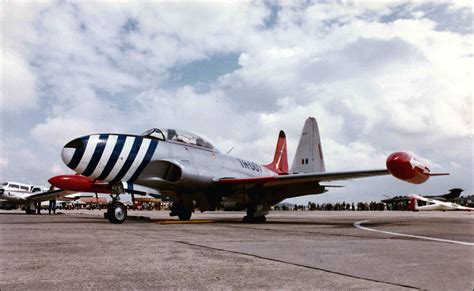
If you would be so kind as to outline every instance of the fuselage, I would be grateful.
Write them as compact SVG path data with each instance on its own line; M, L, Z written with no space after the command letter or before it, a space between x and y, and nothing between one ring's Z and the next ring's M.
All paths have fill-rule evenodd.
M92 179L110 183L125 182L137 184L158 189L162 192L185 191L198 191L208 189L216 178L233 177L255 177L276 175L276 173L257 163L222 154L209 143L197 136L186 132L178 138L170 139L171 133L167 136L163 135L154 136L150 135L146 136L115 134L95 134L81 137L70 142L65 146L62 152L62 158L66 165L78 173ZM172 134L177 133L173 129Z
M446 202L428 198L414 194L407 195L412 199L413 207L411 210L424 211L437 211L442 210L440 211L453 210L466 210L470 211L474 210L473 208L468 207L464 206L454 203L450 202ZM419 205L419 201L426 203L423 205Z
M429 202L431 203L423 206L419 206L418 205L417 210L422 211L436 211L443 210L441 211L450 210L474 210L471 208L462 206L458 204L447 202L438 201L436 202Z

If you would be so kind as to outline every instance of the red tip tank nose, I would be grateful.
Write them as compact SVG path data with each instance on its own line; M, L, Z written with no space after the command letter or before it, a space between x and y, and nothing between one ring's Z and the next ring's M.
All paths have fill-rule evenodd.
M390 155L387 159L386 164L388 171L394 176L402 180L407 180L411 179L415 176L415 172L414 168L410 162L412 160L413 156L406 152L395 152Z
M60 188L66 190L82 192L94 192L94 182L88 178L83 176L77 175L59 175L61 176L56 176L49 179L48 182L55 187Z
M413 155L407 152L395 152L388 157L386 162L387 170L394 176L399 179L415 184L419 184L423 183L428 180L430 175L429 170L425 165L415 159Z
M107 193L111 193L111 191L106 184L95 183L101 181L95 181L87 177L79 175L59 175L61 176L56 176L49 179L48 182L52 185L60 189L78 192L86 192Z

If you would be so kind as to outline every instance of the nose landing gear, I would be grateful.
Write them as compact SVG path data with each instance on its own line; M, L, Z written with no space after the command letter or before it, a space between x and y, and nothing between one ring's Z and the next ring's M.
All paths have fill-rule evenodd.
M108 205L107 214L107 218L111 223L116 224L121 224L126 220L127 216L127 209L125 205L121 202L117 201L113 201Z
M114 194L110 195L112 198L112 202L110 202L107 209L107 213L105 215L106 217L111 223L116 224L121 224L126 221L127 215L127 208L123 203L119 201L120 197L118 193L124 193L123 188L121 189L114 189L113 187L113 192L115 192L118 194Z

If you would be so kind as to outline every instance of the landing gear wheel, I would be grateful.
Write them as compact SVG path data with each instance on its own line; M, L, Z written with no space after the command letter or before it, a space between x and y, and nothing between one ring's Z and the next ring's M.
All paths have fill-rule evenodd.
M266 218L264 215L260 215L256 216L255 215L257 211L257 205L253 204L249 204L247 208L247 214L242 220L243 223L262 223L266 222Z
M31 209L28 207L29 208L25 208L25 210L26 214L31 215L31 214L35 214L36 211Z
M181 213L178 213L178 218L182 221L189 221L191 217L192 213L191 211L183 209L183 210L179 212Z
M127 216L127 210L124 204L116 201L109 204L107 212L107 217L110 222L114 224L120 224L124 222L126 220Z
M248 216L248 215L244 217L242 221L244 223L265 223L266 221L266 217L262 215L263 216Z
M182 221L189 221L191 217L192 213L192 211L191 210L187 210L182 203L178 203L176 202L172 204L170 216L178 216L178 218Z

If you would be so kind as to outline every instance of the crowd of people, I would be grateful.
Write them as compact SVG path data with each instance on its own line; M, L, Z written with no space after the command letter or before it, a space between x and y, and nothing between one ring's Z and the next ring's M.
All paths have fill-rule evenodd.
M273 210L280 210L287 211L285 210L302 211L306 210L313 211L373 211L396 210L407 210L408 202L399 202L395 204L388 204L380 202L372 201L371 202L345 203L347 202L327 203L318 203L310 202L306 205L300 205L296 204L294 205L280 204L275 206Z
M387 203L372 201L371 202L345 203L347 202L325 203L318 203L310 202L306 205L300 204L290 205L292 204L279 204L274 206L272 210L289 211L373 211L396 210L406 210L408 206L408 201L392 203ZM127 208L130 210L169 210L169 202L162 202L154 203L148 202L131 204L131 202L126 202ZM56 208L68 210L77 209L86 209L90 210L99 209L107 209L107 204L87 203L83 204L65 203L60 205Z

